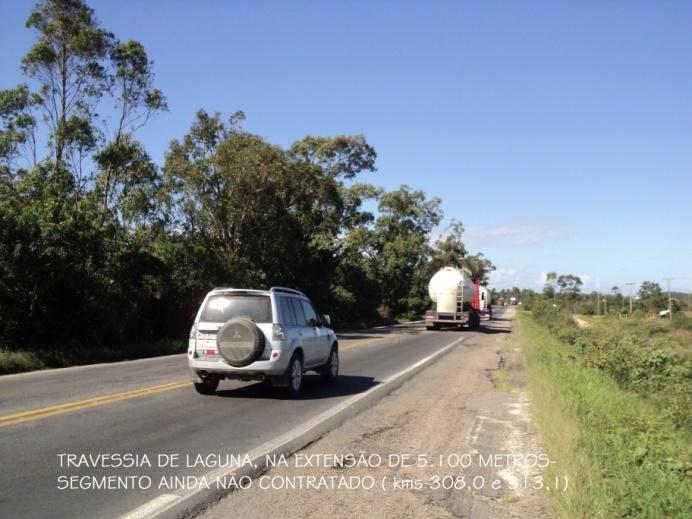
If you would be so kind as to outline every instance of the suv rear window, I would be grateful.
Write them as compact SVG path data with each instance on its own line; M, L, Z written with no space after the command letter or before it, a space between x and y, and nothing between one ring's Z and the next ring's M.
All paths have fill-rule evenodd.
M232 318L246 318L258 323L271 323L272 319L271 302L269 296L239 295L220 295L210 297L207 301L200 317L200 321L205 322L224 322Z

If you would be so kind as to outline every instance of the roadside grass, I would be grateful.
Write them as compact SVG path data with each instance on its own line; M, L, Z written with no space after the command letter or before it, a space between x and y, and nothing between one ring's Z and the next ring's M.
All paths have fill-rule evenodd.
M648 348L661 347L677 353L688 353L692 342L692 319L681 312L674 315L673 320L651 317L640 318L632 317L620 318L616 316L583 316L592 326L599 335L610 338L630 335L646 339Z
M672 323L672 327L675 329L686 330L684 331L692 332L692 315L688 315L687 313L678 313L673 316Z
M585 362L575 351L574 346L562 341L552 332L539 324L531 313L518 312L520 338L526 356L530 395L536 422L551 460L557 462L548 469L548 477L569 477L568 491L554 493L558 512L563 517L613 518L618 517L690 517L692 513L692 498L690 451L689 439L686 432L660 413L660 408L631 391L624 390L608 373Z
M183 340L162 340L160 341L132 344L116 347L72 348L63 351L43 350L10 350L6 348L0 349L0 375L44 369L109 362L113 362L181 353L186 352L187 342Z

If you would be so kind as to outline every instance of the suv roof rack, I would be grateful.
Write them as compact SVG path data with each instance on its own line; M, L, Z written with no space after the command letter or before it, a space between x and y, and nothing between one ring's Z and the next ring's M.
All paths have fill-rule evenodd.
M222 286L220 287L216 287L212 290L214 291L223 290L233 289L233 287L226 286Z
M274 292L287 293L299 295L306 297L307 297L304 293L298 290L284 287L271 287L269 292Z

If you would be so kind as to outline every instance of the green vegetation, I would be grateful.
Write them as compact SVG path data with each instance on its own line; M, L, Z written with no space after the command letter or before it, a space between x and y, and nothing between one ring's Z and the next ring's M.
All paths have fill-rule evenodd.
M570 487L567 493L555 493L561 515L567 517L690 517L692 463L689 444L691 407L689 382L691 374L689 346L692 336L659 321L609 318L591 319L591 328L578 329L567 311L548 302L535 302L532 313L520 312L519 317L521 339L527 359L532 402L538 426L552 460L558 462L550 469L554 475L568 475Z
M692 332L692 318L686 314L680 313L674 315L672 321L672 328L677 329L684 330Z
M46 366L35 353L24 351L13 351L6 349L0 349L0 374L28 371L42 369Z
M43 369L51 367L65 367L77 365L128 360L183 353L187 350L187 342L183 340L167 340L145 343L131 343L115 347L101 346L89 348L82 348L74 347L62 349L41 350L43 349L13 351L6 348L0 349L0 375Z
M359 175L375 171L376 152L363 135L306 136L285 149L242 129L242 111L226 119L199 109L187 133L172 140L160 169L137 138L139 129L167 107L165 96L154 84L153 64L140 42L119 39L100 25L92 9L81 0L45 0L34 7L26 23L37 37L20 64L28 83L0 92L0 344L7 349L0 359L0 372L149 355L185 337L203 295L214 286L263 287L281 285L299 288L309 294L322 312L333 316L334 324L379 322L418 316L428 306L427 280L440 265L466 263L482 278L494 267L481 255L469 255L460 240L464 228L457 222L431 247L431 230L443 220L439 200L406 185L389 192L358 180ZM365 204L376 205L376 214L364 209Z

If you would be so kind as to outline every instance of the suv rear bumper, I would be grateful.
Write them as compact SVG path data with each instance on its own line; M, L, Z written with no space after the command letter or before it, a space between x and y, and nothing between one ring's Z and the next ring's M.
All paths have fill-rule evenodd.
M198 358L189 358L188 361L192 380L196 382L201 382L200 375L213 375L222 378L254 380L261 380L267 378L272 378L283 375L286 371L288 367L290 356L287 351L282 351L280 357L274 360L266 360L256 361L247 366L241 367L235 367L231 366L222 359L215 359L205 360Z

